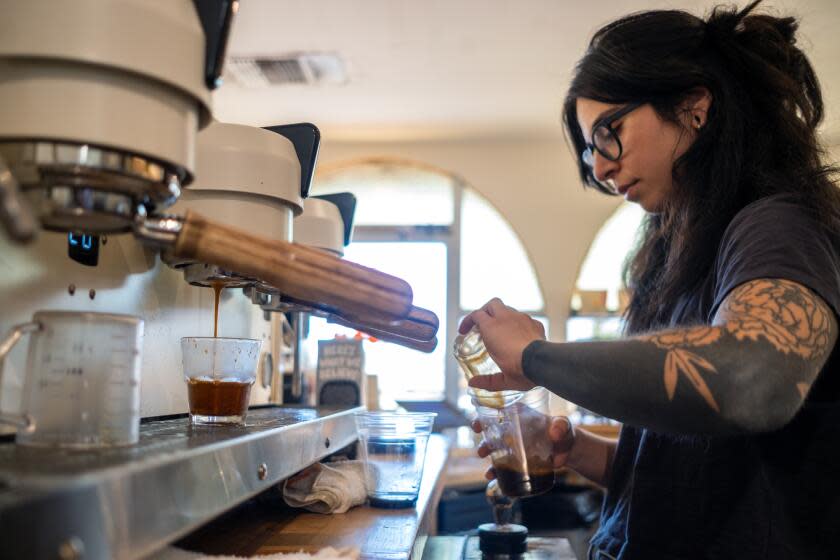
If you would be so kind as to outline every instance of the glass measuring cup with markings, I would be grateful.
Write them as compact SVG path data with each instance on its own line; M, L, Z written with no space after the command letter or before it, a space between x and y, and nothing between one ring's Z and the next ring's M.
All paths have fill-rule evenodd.
M15 326L0 344L0 363L16 343L26 334L31 335L26 366L21 412L17 414L0 413L0 422L19 426L15 442L23 445L56 447L89 448L134 444L139 440L140 361L143 321L135 316L87 312L41 311L35 313L31 322Z

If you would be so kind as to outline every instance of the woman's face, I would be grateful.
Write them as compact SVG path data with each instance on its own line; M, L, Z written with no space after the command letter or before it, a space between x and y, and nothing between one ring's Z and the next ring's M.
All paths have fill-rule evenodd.
M657 213L674 190L672 172L674 162L688 149L695 137L694 129L690 126L690 114L683 126L661 119L650 104L644 104L612 122L612 128L616 131L622 146L621 157L616 161L611 161L594 149L592 164L595 177L601 182L611 182L615 190L629 201L638 203L647 212ZM586 141L590 143L592 127L595 123L619 110L625 106L604 103L585 98L578 98L576 102L578 123Z

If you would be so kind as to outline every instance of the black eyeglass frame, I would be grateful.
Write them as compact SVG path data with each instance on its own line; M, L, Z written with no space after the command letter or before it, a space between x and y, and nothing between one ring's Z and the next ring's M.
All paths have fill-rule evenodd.
M586 143L584 151L581 154L581 158L584 164L591 169L594 167L594 151L596 151L609 161L618 161L623 153L623 147L620 138L615 130L612 126L612 123L643 105L645 102L631 103L600 119L594 124L590 136L590 142ZM609 134L615 141L618 147L618 154L614 157L607 153L596 145L594 141L595 135L600 128L606 128Z

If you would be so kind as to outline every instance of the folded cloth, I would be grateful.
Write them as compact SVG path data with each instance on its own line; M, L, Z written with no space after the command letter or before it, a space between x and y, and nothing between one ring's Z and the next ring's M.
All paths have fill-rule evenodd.
M366 499L364 464L358 460L329 463L316 463L285 481L282 491L285 502L292 507L302 507L315 513L343 513L352 507L363 504Z
M313 553L278 553L252 557L261 560L356 560L360 557L358 550L347 548L337 549L328 547ZM241 560L247 557L233 556L217 556L188 551L171 546L144 558L143 560Z

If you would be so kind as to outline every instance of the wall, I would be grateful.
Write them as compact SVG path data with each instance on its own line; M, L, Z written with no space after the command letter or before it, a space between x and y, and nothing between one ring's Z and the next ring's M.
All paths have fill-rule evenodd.
M599 228L619 204L620 199L607 197L581 187L574 164L563 139L531 140L486 140L431 142L364 143L332 142L327 138L322 145L318 163L320 167L361 157L388 156L413 159L455 173L489 200L508 220L521 239L532 260L544 295L547 313L551 322L551 339L564 340L570 299L577 274L591 242ZM503 270L504 260L500 257L499 268Z

